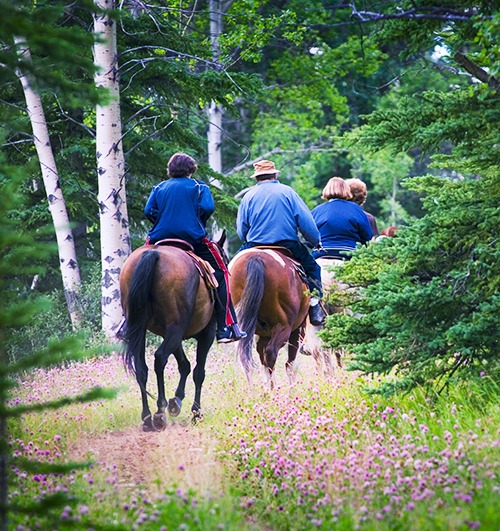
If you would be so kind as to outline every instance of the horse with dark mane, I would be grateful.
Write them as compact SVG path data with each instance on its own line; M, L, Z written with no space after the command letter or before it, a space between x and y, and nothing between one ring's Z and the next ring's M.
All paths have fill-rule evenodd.
M214 313L215 292L203 278L211 275L210 271L205 269L203 261L190 253L186 242L171 241L169 246L159 242L155 245L145 245L135 250L127 259L120 274L121 299L126 318L126 325L123 337L125 345L124 363L135 375L140 388L142 403L142 417L144 431L163 431L166 427L166 407L171 416L178 416L185 394L186 380L191 371L191 365L183 350L182 341L192 337L197 341L196 364L193 374L195 393L192 409L193 421L200 417L202 385L205 377L205 365L208 352L214 341L216 328ZM146 336L148 330L164 339L154 355L154 368L158 385L157 412L152 416L149 408L146 388L148 372L145 356ZM177 360L180 378L174 397L167 401L165 394L164 370L171 353Z
M256 247L242 251L236 255L229 264L231 292L240 325L247 333L247 337L239 341L237 349L248 380L251 381L250 375L253 364L252 351L254 334L258 336L257 349L271 388L274 387L273 374L279 350L288 343L288 358L285 366L291 384L294 380L293 364L296 358L300 338L308 312L310 296L304 276L300 274L297 263L287 255L287 249L281 248L265 248Z

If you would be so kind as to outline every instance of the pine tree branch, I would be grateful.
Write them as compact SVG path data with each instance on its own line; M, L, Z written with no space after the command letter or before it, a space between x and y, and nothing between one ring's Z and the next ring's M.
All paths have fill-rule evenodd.
M266 159L270 157L275 154L298 153L298 152L303 153L323 151L332 151L336 148L327 148L315 145L306 148L289 150L291 149L284 149L277 147L256 158L247 161L234 167L230 170L224 173L225 176L228 176L238 172L252 167L255 162Z
M311 24L310 27L319 28L325 28L337 26L346 26L359 23L363 24L389 20L400 20L404 19L411 20L439 20L445 22L468 22L474 17L479 17L483 20L491 20L494 16L482 14L480 10L476 8L453 9L449 7L433 6L416 6L408 10L404 10L400 8L394 13L387 13L358 10L354 1L331 7L335 10L345 10L350 9L352 21L330 24Z
M496 90L500 88L500 81L496 78L480 67L466 56L460 52L455 52L454 58L458 64L459 64L469 73L480 81L487 84L491 88Z

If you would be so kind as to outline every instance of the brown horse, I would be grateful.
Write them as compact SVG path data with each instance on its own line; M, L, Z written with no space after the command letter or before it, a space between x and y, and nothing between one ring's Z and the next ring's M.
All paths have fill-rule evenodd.
M191 371L191 365L184 352L182 345L184 339L193 338L197 341L196 364L193 374L195 394L192 410L194 422L200 415L201 388L205 377L205 365L208 352L215 338L214 291L208 288L193 257L184 250L175 246L157 245L144 245L137 249L126 260L120 275L120 284L122 304L126 318L124 363L135 375L141 391L143 430L148 431L160 431L166 428L165 407L172 416L178 416L185 394L186 380ZM148 372L145 357L146 330L164 338L155 355L154 366L158 388L157 411L152 417L148 404L146 387ZM176 358L179 368L180 378L174 397L167 402L165 395L164 369L171 354Z
M237 349L249 383L250 373L253 365L252 350L254 334L258 336L257 349L271 388L274 388L273 373L279 351L288 341L288 359L285 366L291 383L294 379L293 364L296 358L299 342L309 307L309 294L307 285L298 271L296 263L286 255L286 248L279 252L274 249L252 248L238 253L229 264L230 278L230 287L240 326L246 331L247 337L239 341Z

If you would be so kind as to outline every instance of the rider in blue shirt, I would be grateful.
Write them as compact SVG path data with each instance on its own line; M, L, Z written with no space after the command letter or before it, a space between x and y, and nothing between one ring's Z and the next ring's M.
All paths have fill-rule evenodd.
M202 181L191 178L198 168L194 159L184 153L176 153L170 159L168 165L168 179L154 187L147 202L144 212L153 225L148 234L148 243L153 244L163 239L171 238L185 240L191 244L196 254L211 264L218 284L215 306L217 325L217 342L228 343L246 337L246 333L240 330L236 322L236 316L227 286L227 270L213 243L207 239L206 223L214 211L214 201L208 185Z
M323 249L313 252L314 258L328 257L343 260L349 260L358 243L365 244L370 241L373 235L369 220L366 214L359 205L351 201L352 196L348 183L339 177L333 177L328 182L323 191L322 196L327 202L317 206L312 211L312 215L320 232Z
M244 196L238 209L237 222L237 234L244 243L241 249L245 249L261 245L274 245L288 248L291 252L294 259L301 263L309 280L309 289L312 295L309 313L311 323L317 325L322 324L326 318L319 302L322 295L321 270L308 249L299 239L299 232L312 247L318 247L320 243L319 233L311 213L299 195L289 186L280 183L277 179L278 171L272 161L263 160L254 164L255 171L252 177L256 178L257 183Z

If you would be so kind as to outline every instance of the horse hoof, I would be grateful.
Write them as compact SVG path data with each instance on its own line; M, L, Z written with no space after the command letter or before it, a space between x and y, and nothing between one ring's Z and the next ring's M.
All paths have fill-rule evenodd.
M178 416L181 410L181 406L182 404L181 400L176 397L174 398L169 400L168 405L168 411L170 415L174 417Z
M148 432L155 431L154 427L153 427L151 415L147 415L143 420L143 424L142 429L144 432Z
M202 410L193 410L192 413L193 415L192 420L192 424L195 425L203 420L203 415L201 411Z
M152 423L155 430L156 431L164 431L166 428L167 424L166 419L166 415L162 412L160 413L156 413L154 414Z

